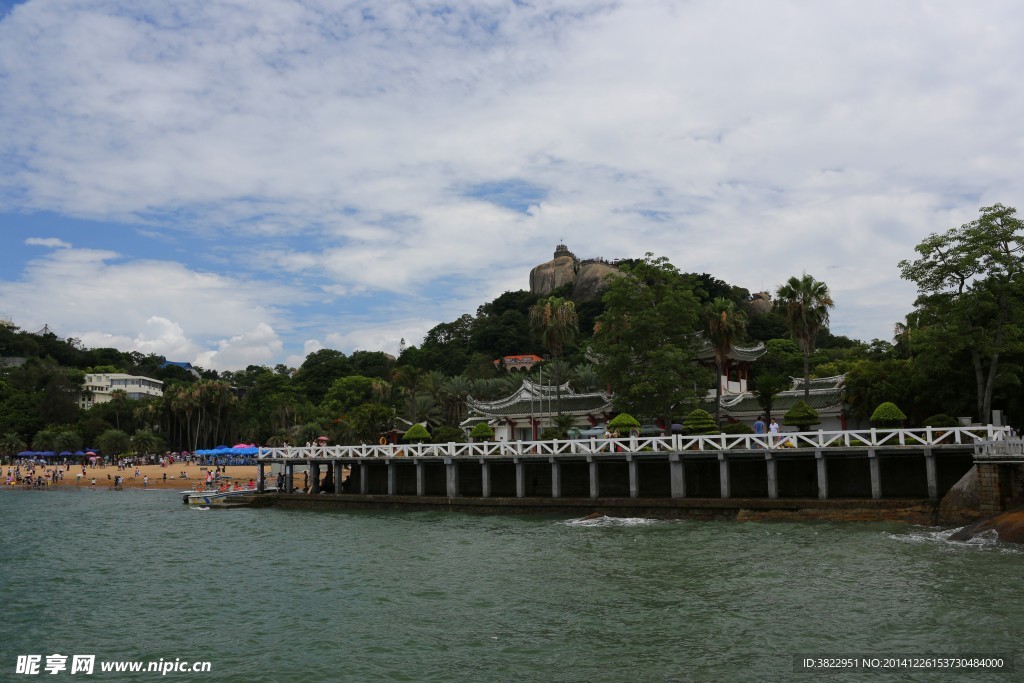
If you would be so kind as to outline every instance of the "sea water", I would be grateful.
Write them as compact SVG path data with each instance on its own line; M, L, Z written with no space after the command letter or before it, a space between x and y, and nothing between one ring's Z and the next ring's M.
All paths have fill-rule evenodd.
M951 543L945 530L881 523L746 523L480 515L402 511L311 512L270 509L193 510L169 491L0 491L5 538L0 551L0 680L415 681L748 681L809 680L828 674L798 672L799 658L995 655L1014 660L1013 672L927 671L840 672L829 680L1024 680L1024 549L987 538L974 543ZM102 672L99 662L209 662L208 673ZM94 674L46 673L41 667L53 656L95 655ZM40 674L17 673L19 657L41 656Z

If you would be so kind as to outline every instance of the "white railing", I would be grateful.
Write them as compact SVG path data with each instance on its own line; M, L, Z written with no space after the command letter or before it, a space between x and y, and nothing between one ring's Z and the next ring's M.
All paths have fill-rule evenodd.
M418 457L444 457L459 458L618 454L696 451L714 452L729 451L780 450L792 448L909 447L948 445L974 445L986 442L1006 441L1014 436L1012 428L987 425L955 428L879 429L803 432L787 432L775 435L765 434L690 436L675 435L654 437L629 436L620 438L596 438L568 440L386 445L323 446L260 448L258 458L263 459L328 459Z

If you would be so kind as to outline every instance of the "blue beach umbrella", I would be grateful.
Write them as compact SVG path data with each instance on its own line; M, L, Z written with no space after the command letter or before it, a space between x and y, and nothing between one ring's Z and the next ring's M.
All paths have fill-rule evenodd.
M35 453L34 451L23 451L16 454L20 457L32 456L36 454Z

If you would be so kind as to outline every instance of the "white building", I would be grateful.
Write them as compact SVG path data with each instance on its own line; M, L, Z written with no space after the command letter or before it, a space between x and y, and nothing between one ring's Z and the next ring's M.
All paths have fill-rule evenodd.
M86 410L96 404L110 402L113 398L113 392L119 390L125 392L127 398L133 400L152 397L158 398L163 396L162 381L140 376L136 376L120 373L99 373L86 375L83 390L79 399L79 407Z

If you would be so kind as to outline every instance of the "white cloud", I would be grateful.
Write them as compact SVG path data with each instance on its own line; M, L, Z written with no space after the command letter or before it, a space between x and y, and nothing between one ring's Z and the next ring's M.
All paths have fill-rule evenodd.
M51 248L57 248L70 249L73 245L57 238L28 238L23 242L27 245L34 246L41 246Z
M523 3L468 1L437 7L395 0L370 4L217 1L154 5L27 2L0 24L0 208L148 224L147 235L259 237L265 246L242 245L249 274L242 286L194 267L125 260L37 238L30 244L63 248L104 273L79 291L125 310L132 340L153 315L177 322L189 338L225 359L246 344L226 337L263 321L285 339L336 339L362 347L396 344L414 304L431 301L430 316L453 318L507 289L525 287L528 273L562 239L580 256L637 257L648 251L667 256L682 270L703 271L752 290L769 289L805 269L833 286L838 327L864 339L882 335L909 310L914 295L894 267L926 235L970 220L982 204L1021 202L1023 92L1016 86L1024 64L1019 42L1024 10L1012 3L905 2L807 3L802 1L613 3L582 0ZM544 190L526 211L500 207L465 190L512 179ZM47 301L24 294L33 311L78 320L64 288L48 283L32 264L27 281L52 295ZM316 300L343 308L346 330L332 329L328 314L293 308ZM137 292L152 289L151 272L169 293L147 292L150 308L136 307Z

